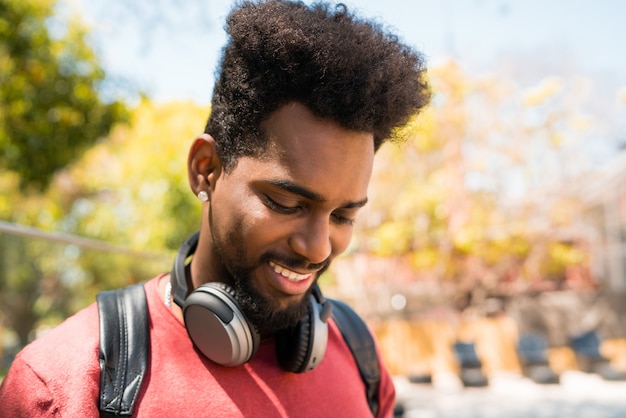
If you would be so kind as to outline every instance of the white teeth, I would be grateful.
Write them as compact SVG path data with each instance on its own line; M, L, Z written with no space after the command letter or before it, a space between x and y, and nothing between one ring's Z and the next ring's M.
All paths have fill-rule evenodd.
M271 261L269 263L272 268L273 268L275 272L285 277L291 281L298 282L306 279L311 275L307 274L299 274L293 271L287 269Z

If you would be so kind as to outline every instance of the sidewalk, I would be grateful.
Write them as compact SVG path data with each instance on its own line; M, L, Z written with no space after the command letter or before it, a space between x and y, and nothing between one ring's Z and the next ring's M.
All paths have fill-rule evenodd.
M529 380L514 374L503 374L491 377L489 386L485 388L463 388L455 375L437 376L433 379L433 384L410 384L407 379L400 377L395 378L398 400L404 406L405 418L559 418L626 418L626 382L608 382L596 375L572 371L561 374L561 383L557 385L538 385Z

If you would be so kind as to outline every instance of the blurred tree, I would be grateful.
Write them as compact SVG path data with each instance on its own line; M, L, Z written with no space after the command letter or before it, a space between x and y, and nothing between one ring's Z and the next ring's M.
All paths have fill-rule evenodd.
M108 139L89 150L81 160L59 178L58 187L63 187L65 196L73 196L68 206L66 222L71 223L73 232L139 250L164 251L177 249L187 236L200 225L200 205L188 186L187 167L187 155L192 142L202 130L209 111L208 106L200 106L190 102L159 104L144 100L134 110L131 125L121 125L114 129Z
M55 0L0 0L0 169L11 170L19 174L20 185L23 190L41 191L47 186L54 173L68 164L108 132L113 123L124 119L126 111L122 102L103 103L99 98L98 87L104 76L91 49L85 42L85 32L77 20L63 21L53 14Z
M108 133L113 124L127 119L127 107L121 102L105 102L100 98L99 87L104 75L85 39L85 31L77 20L62 18L54 13L56 1L52 0L0 0L0 191L0 219L47 229L60 229L64 216L62 202L51 195L48 187L55 175ZM62 255L65 247L48 244L40 240L27 240L2 233L0 244L0 311L1 324L15 330L21 345L27 341L33 328L42 318L63 317L71 312L72 300L66 297L75 287L67 271Z
M21 346L34 336L32 331L43 325L54 325L94 300L95 294L102 290L116 288L147 279L158 273L170 270L174 257L174 251L192 231L199 227L201 213L199 203L188 187L186 167L188 149L196 135L201 131L210 109L190 103L153 104L146 99L133 110L131 124L118 124L107 137L85 152L80 159L55 175L45 193L20 197L17 175L0 175L0 184L10 192L0 196L0 217L10 217L19 223L79 235L128 249L133 254L121 254L73 245L0 234L0 259L3 267L0 271L0 319L19 336ZM20 203L19 209L12 203L17 199Z
M393 260L401 259L411 268L410 277L386 277L377 279L388 283L395 280L406 285L421 277L443 282L450 281L466 287L493 286L513 271L529 279L555 277L563 278L568 262L580 262L582 257L563 257L560 242L580 238L585 230L577 218L581 205L575 189L569 190L563 185L577 184L591 164L585 164L585 141L592 133L593 120L582 111L589 89L579 78L566 79L549 77L530 87L519 86L504 77L469 78L453 61L431 69L430 76L435 95L429 109L401 130L401 134L409 140L398 145L386 145L379 153L371 186L372 199L356 227L355 251Z

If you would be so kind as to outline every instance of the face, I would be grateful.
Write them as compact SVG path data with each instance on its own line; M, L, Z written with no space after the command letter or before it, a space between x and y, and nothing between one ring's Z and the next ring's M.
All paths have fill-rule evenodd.
M331 122L318 119L303 105L292 103L277 111L261 126L270 143L266 152L261 158L241 157L232 172L220 174L215 182L204 226L210 230L213 276L234 286L246 315L258 325L264 324L270 332L292 324L302 317L308 303L307 295L319 276L336 256L344 251L349 244L357 212L366 202L374 155L372 134L346 130Z

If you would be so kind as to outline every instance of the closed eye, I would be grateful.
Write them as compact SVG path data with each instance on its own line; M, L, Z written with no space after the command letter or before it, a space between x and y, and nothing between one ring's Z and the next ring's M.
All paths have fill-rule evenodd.
M295 214L302 209L302 206L286 206L278 203L267 195L264 196L265 205L271 210L277 213L287 215ZM337 225L353 226L356 220L345 216L338 213L332 213L331 217Z
M331 216L337 224L342 225L352 226L357 221L352 217L348 217L344 215L337 213L332 213Z
M300 208L300 206L291 207L282 205L278 203L271 198L267 195L264 195L265 201L266 206L272 210L278 213L283 214L293 214L297 212Z

